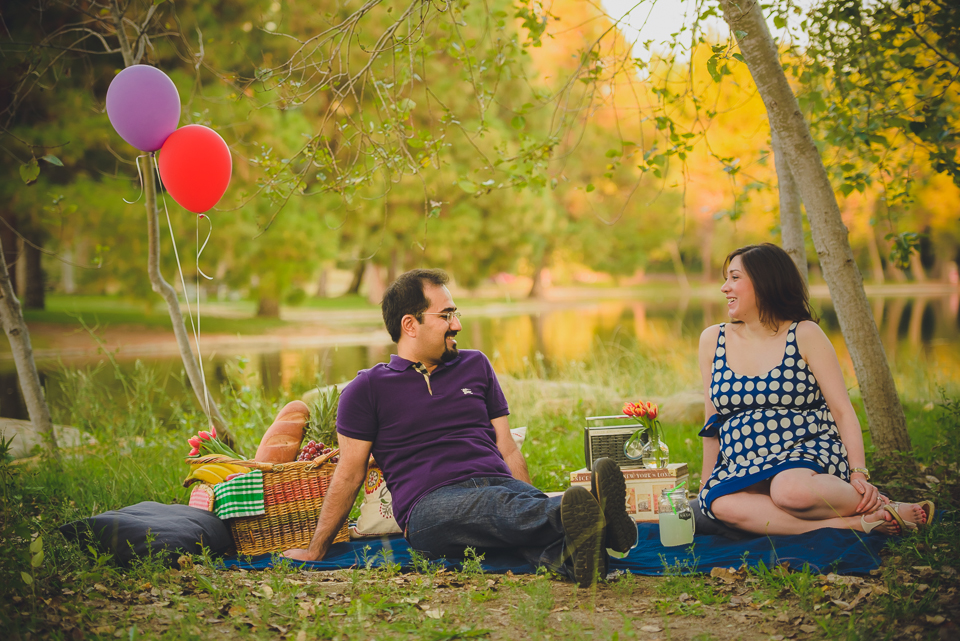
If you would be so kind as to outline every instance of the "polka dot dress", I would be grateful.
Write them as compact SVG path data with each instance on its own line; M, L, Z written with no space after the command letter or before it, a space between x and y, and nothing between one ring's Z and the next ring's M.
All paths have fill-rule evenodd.
M805 468L834 475L844 480L849 480L847 453L840 439L838 428L813 375L797 349L796 322L789 326L784 356L780 364L762 376L743 376L735 374L727 364L725 345L725 324L721 324L712 370L710 397L718 413L700 432L700 436L717 436L720 441L720 454L713 472L699 494L701 509L710 518L717 519L710 509L713 499L736 492L791 468Z

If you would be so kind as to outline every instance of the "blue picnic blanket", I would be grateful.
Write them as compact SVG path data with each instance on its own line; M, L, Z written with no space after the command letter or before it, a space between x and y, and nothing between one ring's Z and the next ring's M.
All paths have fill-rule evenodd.
M755 567L762 563L769 567L784 563L797 570L806 565L815 573L864 574L880 566L880 551L891 538L880 535L867 536L850 530L823 529L801 535L758 537L735 541L719 535L696 535L692 546L665 547L660 544L658 524L641 522L638 526L640 543L623 559L611 558L610 569L652 576L678 571L708 573L715 567L738 568L744 564ZM306 570L330 570L381 566L385 563L397 563L406 571L413 570L408 544L401 535L333 544L324 559L316 562L290 562ZM482 550L484 571L490 573L534 573L536 568L514 554L500 550ZM224 562L228 567L252 570L267 568L282 560L273 554L254 557L227 557ZM459 562L437 561L450 569L460 568Z

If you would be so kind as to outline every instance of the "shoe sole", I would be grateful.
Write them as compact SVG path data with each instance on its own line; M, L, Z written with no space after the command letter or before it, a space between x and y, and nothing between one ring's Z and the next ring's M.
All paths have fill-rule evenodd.
M574 581L581 589L593 586L598 580L598 574L602 567L603 544L605 532L603 515L597 500L585 488L573 486L564 493L561 504L561 519L564 529L567 547L570 551L574 574Z
M638 540L638 529L636 523L626 511L626 482L618 465L610 458L601 458L594 463L591 478L591 492L600 506L606 522L607 536L607 547L621 553L626 553L636 545Z

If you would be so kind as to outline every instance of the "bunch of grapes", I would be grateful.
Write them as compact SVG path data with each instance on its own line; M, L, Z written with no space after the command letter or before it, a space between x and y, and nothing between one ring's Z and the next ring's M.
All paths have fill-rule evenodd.
M311 439L301 450L296 461L311 461L327 454L333 450L322 442L317 443ZM336 464L339 460L339 454L327 460Z

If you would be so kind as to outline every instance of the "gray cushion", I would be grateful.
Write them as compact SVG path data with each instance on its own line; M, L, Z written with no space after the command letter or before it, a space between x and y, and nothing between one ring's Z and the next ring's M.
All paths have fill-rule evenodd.
M212 513L186 505L167 505L154 502L143 502L138 504L62 525L59 529L67 539L85 543L88 539L99 550L113 555L116 561L123 565L129 564L135 557L144 557L150 554L161 556L167 565L174 567L181 553L200 554L203 546L215 555L223 554L234 547L229 527Z

